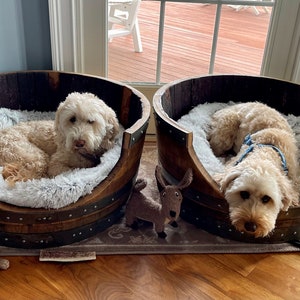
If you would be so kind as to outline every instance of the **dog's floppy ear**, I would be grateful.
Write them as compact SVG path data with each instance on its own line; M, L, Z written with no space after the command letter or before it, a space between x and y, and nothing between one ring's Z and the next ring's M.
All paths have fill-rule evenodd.
M290 206L293 205L299 205L299 193L297 192L295 187L293 187L293 184L286 178L283 179L279 181L279 185L282 195L282 201L283 207L281 208L283 211L287 211Z
M109 119L108 117L107 124L107 130L108 138L110 139L114 139L117 134L118 134L119 130L119 123L117 118L114 113Z
M118 120L115 113L111 108L110 111L111 112L106 112L103 117L105 118L106 124L106 133L105 137L104 137L101 145L102 147L103 148L107 150L113 147L114 145L115 138L119 132L120 127L119 124Z
M58 129L61 125L60 123L60 119L59 117L63 108L64 104L64 102L61 102L58 107L56 111L55 116L54 126L56 134L56 139L58 144L64 144L64 138L62 134L62 131Z
M59 127L59 115L62 109L63 105L63 103L61 102L58 107L55 114L55 121L54 125L56 129Z
M238 177L240 176L242 171L240 169L234 168L229 168L226 173L218 173L214 175L213 174L213 179L218 183L220 187L220 191L223 193L225 192L227 188L230 184L232 182Z

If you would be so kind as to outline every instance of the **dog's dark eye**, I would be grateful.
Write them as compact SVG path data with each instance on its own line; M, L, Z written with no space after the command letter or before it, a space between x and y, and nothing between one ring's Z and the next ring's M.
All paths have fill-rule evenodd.
M247 191L241 191L240 194L241 198L245 200L248 199L249 199L250 195L251 194Z
M76 117L74 116L69 119L69 120L71 123L75 123L76 121Z
M263 204L264 204L268 203L271 199L271 197L267 195L264 195L261 199Z
M93 124L94 122L94 120L88 120L88 124Z

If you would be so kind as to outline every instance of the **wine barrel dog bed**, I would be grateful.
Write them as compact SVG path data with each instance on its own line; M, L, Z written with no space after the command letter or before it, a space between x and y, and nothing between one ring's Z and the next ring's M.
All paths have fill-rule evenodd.
M256 101L264 103L276 109L286 115L292 114L291 119L300 115L300 85L272 78L234 75L212 75L203 77L183 79L165 85L158 90L154 96L153 103L157 135L158 151L158 161L162 165L164 178L171 183L180 179L188 168L192 168L194 176L193 182L184 192L184 199L181 209L182 218L211 233L227 238L244 242L263 243L300 242L300 207L290 207L287 212L281 211L277 218L275 230L269 236L256 238L244 232L237 231L232 225L229 218L228 204L219 190L219 186L213 179L207 168L207 153L205 148L210 147L204 135L205 143L196 150L198 135L197 124L202 125L209 121L209 113L194 120L195 126L189 127L184 120L193 110L202 105L207 105L206 110L211 112L216 109L234 103ZM218 164L211 167L217 169L222 167Z
M150 106L146 97L135 89L117 82L94 76L80 74L50 71L25 71L27 72L0 73L0 110L5 112L4 119L8 119L12 122L26 120L32 116L36 119L44 114L54 114L60 102L64 101L68 94L74 92L87 92L95 94L114 110L123 129L120 135L116 152L115 162L109 162L111 156L104 157L112 166L106 166L105 175L98 175L99 168L78 169L79 175L75 176L70 172L69 178L64 178L64 183L60 184L60 179L48 179L34 180L33 190L37 191L32 207L27 207L26 202L31 200L27 193L33 193L29 182L16 183L16 189L20 192L14 196L14 188L3 191L4 182L0 183L0 230L0 245L4 246L22 248L41 248L54 247L73 243L87 238L105 229L115 223L123 214L123 207L129 196L137 175L145 137L150 115ZM69 204L62 207L58 205L43 207L40 203L50 203L55 197L58 202L70 196L77 197L78 190L80 195L76 201L71 199ZM48 189L51 184L57 184L57 189L49 195ZM90 176L95 186L90 186ZM78 180L72 183L72 177ZM45 202L45 196L50 198Z

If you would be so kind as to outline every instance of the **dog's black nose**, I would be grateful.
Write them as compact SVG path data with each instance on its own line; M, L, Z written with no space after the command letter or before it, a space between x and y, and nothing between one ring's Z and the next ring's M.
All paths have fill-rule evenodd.
M176 212L171 210L170 212L170 216L174 218L176 216Z
M250 221L249 222L245 222L244 226L247 231L251 232L255 232L257 228L257 226L254 222Z

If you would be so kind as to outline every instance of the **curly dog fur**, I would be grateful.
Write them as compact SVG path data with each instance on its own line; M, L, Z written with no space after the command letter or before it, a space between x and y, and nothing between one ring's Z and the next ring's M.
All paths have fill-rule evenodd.
M2 174L5 180L12 186L18 181L25 181L33 179L39 179L43 177L52 177L69 170L76 168L82 168L93 167L99 163L101 155L107 150L113 147L115 138L119 130L119 124L114 111L101 100L91 93L79 93L75 92L68 95L65 101L60 104L56 113L55 120L22 122L14 126L4 129L0 131L0 165L3 167Z
M214 178L219 185L228 203L231 222L239 231L250 233L256 237L263 237L269 235L275 227L277 216L281 210L287 210L290 205L299 205L299 181L298 150L293 132L286 120L280 113L264 104L255 102L234 105L218 111L213 115L208 136L209 143L216 156L224 155L227 151L233 150L235 154L226 164L224 173L215 175ZM245 137L250 134L253 149L248 150L250 146L244 143ZM288 173L284 173L283 162L285 158Z

